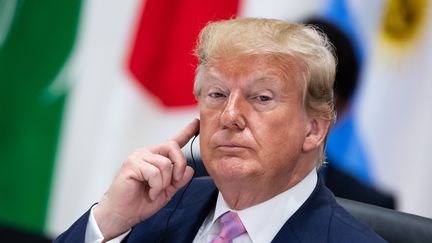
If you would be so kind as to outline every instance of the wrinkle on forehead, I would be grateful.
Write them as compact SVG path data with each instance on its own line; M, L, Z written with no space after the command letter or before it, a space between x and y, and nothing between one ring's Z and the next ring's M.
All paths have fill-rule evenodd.
M266 83L277 82L286 90L300 90L304 98L306 84L304 76L305 70L305 66L302 61L291 56L279 54L254 54L250 55L237 56L233 58L228 57L224 58L213 59L205 65L204 79L218 81L229 79L240 83L243 80L254 81L257 83Z

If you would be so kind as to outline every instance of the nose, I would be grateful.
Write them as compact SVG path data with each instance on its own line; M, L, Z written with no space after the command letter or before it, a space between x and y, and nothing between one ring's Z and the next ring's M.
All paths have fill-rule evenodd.
M242 98L241 94L235 93L231 93L231 95L229 96L221 114L220 121L223 128L236 129L243 130L245 127L246 123L245 119L244 114L246 107L246 101Z

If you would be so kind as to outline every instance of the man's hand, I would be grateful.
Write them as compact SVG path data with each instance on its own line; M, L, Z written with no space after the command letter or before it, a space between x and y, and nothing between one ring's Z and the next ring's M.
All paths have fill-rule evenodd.
M186 159L181 150L181 148L199 131L199 120L196 119L188 125L177 135L171 139L157 146L150 148L141 148L131 154L123 164L110 187L94 210L94 216L105 240L111 239L130 229L132 226L150 217L166 205L175 193L189 182L193 175L193 169L187 165Z

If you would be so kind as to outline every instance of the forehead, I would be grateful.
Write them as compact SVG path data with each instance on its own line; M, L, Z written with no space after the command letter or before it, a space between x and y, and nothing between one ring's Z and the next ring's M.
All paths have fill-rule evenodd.
M252 81L261 84L277 84L283 87L290 86L303 87L303 70L301 63L291 56L255 54L257 55L246 55L230 58L220 58L207 64L205 70L205 80L210 81L235 81L235 83L244 82L248 84Z

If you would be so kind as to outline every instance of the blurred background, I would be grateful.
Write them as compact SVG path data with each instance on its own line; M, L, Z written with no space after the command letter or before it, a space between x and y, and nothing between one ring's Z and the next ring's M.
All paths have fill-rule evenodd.
M62 232L103 195L124 158L135 149L164 141L199 114L192 92L194 71L196 61L192 54L198 32L208 21L239 16L267 17L314 24L321 28L335 45L340 65L335 87L338 101L338 120L328 140L327 150L328 164L321 173L336 195L363 201L432 218L432 77L432 2L427 0L210 0L206 1L196 0L173 1L169 0L72 0L60 1L0 0L0 242L45 242Z

